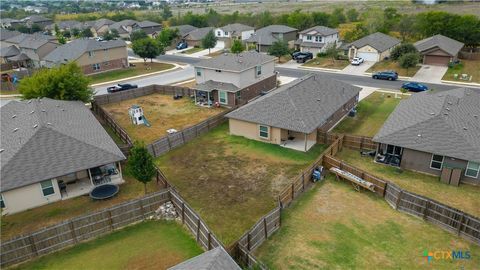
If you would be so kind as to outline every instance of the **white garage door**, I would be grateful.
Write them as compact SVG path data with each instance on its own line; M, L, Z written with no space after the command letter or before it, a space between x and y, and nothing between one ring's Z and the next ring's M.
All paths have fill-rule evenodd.
M217 41L215 48L224 49L225 47L225 42L223 41Z
M366 61L374 61L374 62L378 61L378 53L370 52L358 52L357 55L357 57L361 57L362 58Z

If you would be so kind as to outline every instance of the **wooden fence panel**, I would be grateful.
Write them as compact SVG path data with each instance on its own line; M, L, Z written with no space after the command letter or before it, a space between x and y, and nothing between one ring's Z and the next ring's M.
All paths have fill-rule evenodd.
M178 133L171 134L167 136L169 143L171 149L175 148L184 144L185 142L183 139L183 132L176 132Z
M54 225L32 234L32 239L35 244L36 251L38 255L42 255L50 253L59 250L64 247L73 244L74 240L71 229L68 222L62 222L62 223Z
M125 226L129 224L137 222L143 219L143 213L138 200L128 202L115 207L110 209L112 225L113 229L117 229Z
M14 239L7 241L2 241L1 250L1 259L2 265L8 265L18 263L29 259L37 256L36 249L32 240L31 236L21 236Z
M104 211L97 212L83 216L75 218L72 221L74 231L77 241L83 241L100 236L113 230L113 227L111 226L111 222L109 210L102 210Z

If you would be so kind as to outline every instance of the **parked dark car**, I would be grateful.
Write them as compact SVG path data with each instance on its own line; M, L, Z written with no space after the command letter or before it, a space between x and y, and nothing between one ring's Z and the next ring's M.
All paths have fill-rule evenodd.
M107 88L107 92L110 93L118 92L120 91L124 91L126 90L138 88L138 86L134 84L117 84L119 85L112 86Z
M295 58L303 53L299 51L294 51L296 52L291 53L292 59L295 60L297 59Z
M426 91L428 90L428 86L425 85L417 82L407 82L403 84L402 83L402 88L413 92L421 92Z
M297 58L295 59L297 63L304 63L309 60L312 59L313 59L313 54L309 52L303 52L299 55L295 57Z
M372 78L375 79L380 79L394 81L398 79L398 73L394 71L383 71L379 72L376 72L372 74Z
M186 41L182 41L178 43L176 47L177 50L180 50L188 48L188 45Z

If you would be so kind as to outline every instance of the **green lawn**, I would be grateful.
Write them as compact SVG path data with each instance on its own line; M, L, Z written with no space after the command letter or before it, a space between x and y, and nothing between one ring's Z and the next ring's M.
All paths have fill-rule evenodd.
M180 225L173 221L147 221L112 233L89 242L83 243L68 249L51 254L21 265L12 269L47 269L51 270L76 269L166 269L183 261L203 253L202 249L198 246L192 236Z
M229 135L228 124L224 124L219 127L196 139L156 159L156 163L166 175L168 179L202 217L224 244L229 245L235 241L261 217L270 211L276 205L279 192L292 182L294 177L313 162L326 147L322 145L316 145L306 153L284 148L280 146L247 139L242 137Z
M89 76L92 79L91 84L95 84L122 79L135 76L161 71L173 68L175 65L164 63L159 63L155 62L153 63L147 62L146 65L143 63L135 63L135 67L130 67L126 69L115 70L101 73Z
M373 137L379 130L390 114L395 108L397 106L401 99L395 98L393 94L379 92L375 92L359 102L357 109L357 115L354 117L347 117L334 128L333 132ZM405 94L402 98L408 98Z
M272 269L431 269L477 269L480 264L480 247L420 219L394 210L381 198L369 192L356 192L349 183L335 181L333 177L327 177L326 182L309 191L282 213L282 227L255 252L258 258ZM435 260L429 263L423 255L424 250L431 251L469 251L472 256L471 260Z
M188 55L199 52L205 49L201 48L202 47L194 47L189 49L188 49L181 52L181 53L186 54L190 54Z
M144 196L144 188L143 184L139 182L131 176L129 174L125 167L122 167L123 176L125 183L120 185L120 192L112 199L100 201L94 201L87 195L52 203L25 211L1 217L1 239L9 239L13 236L38 230L46 226L52 225L67 219L86 214L87 212L94 211L112 206L120 203L124 201ZM147 184L147 192L153 192L158 190L155 180Z
M313 59L302 65L302 66L309 67L325 68L342 70L343 69L350 64L348 60L333 60L332 58L328 57L317 57Z
M461 60L460 64L448 69L442 79L445 80L455 81L462 82L471 82L480 83L480 62L479 60L475 61L471 60ZM467 74L470 76L472 76L472 80L470 81L461 80L461 74ZM455 74L457 74L457 78L455 78Z
M337 158L341 159L352 165L364 170L374 175L393 182L406 190L425 196L454 207L478 217L480 217L480 186L462 185L457 187L445 184L439 181L439 177L424 174L406 170L400 170L394 167L381 164L374 163L371 157L361 157L358 151L347 149L345 148L337 154Z
M389 60L385 60L375 63L372 67L367 70L367 72L371 73L380 71L389 70L393 70L397 72L399 76L411 77L412 76L416 74L416 72L420 69L420 65L412 68L407 69L400 67L400 66L397 61Z

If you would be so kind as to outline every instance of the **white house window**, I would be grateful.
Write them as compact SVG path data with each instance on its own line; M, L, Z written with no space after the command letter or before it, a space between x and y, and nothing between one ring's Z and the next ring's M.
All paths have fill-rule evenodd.
M228 32L225 31L224 34L226 36L228 36Z
M195 68L196 72L197 77L198 76L201 76L202 74L201 70L202 72L202 70L198 68Z
M89 51L88 54L90 58L95 56L95 52L93 51Z
M228 101L227 92L223 91L219 91L219 103L222 104L228 104Z
M55 193L53 185L52 180L45 180L47 181L43 181L40 183L42 188L42 192L44 196L47 196Z
M261 66L256 66L256 76L260 76L262 73Z
M100 64L97 63L92 65L93 66L93 70L96 71L100 70Z
M388 154L400 156L402 153L402 147L391 145L387 145L387 149L386 153Z
M269 127L267 126L260 125L259 128L259 136L260 138L269 139Z
M442 167L444 160L444 156L432 154L432 157L430 167L432 169L440 170Z
M308 41L312 40L312 36L311 35L307 35L307 40L310 40Z
M322 37L320 36L316 36L315 39L316 42L322 42Z
M217 31L217 36L221 36L221 31Z
M479 174L480 168L480 163L476 163L476 162L469 161L466 168L465 172L465 176L471 177L473 178L477 178Z
M2 193L1 195L0 193L0 207L1 209L6 208L5 203L3 197Z

